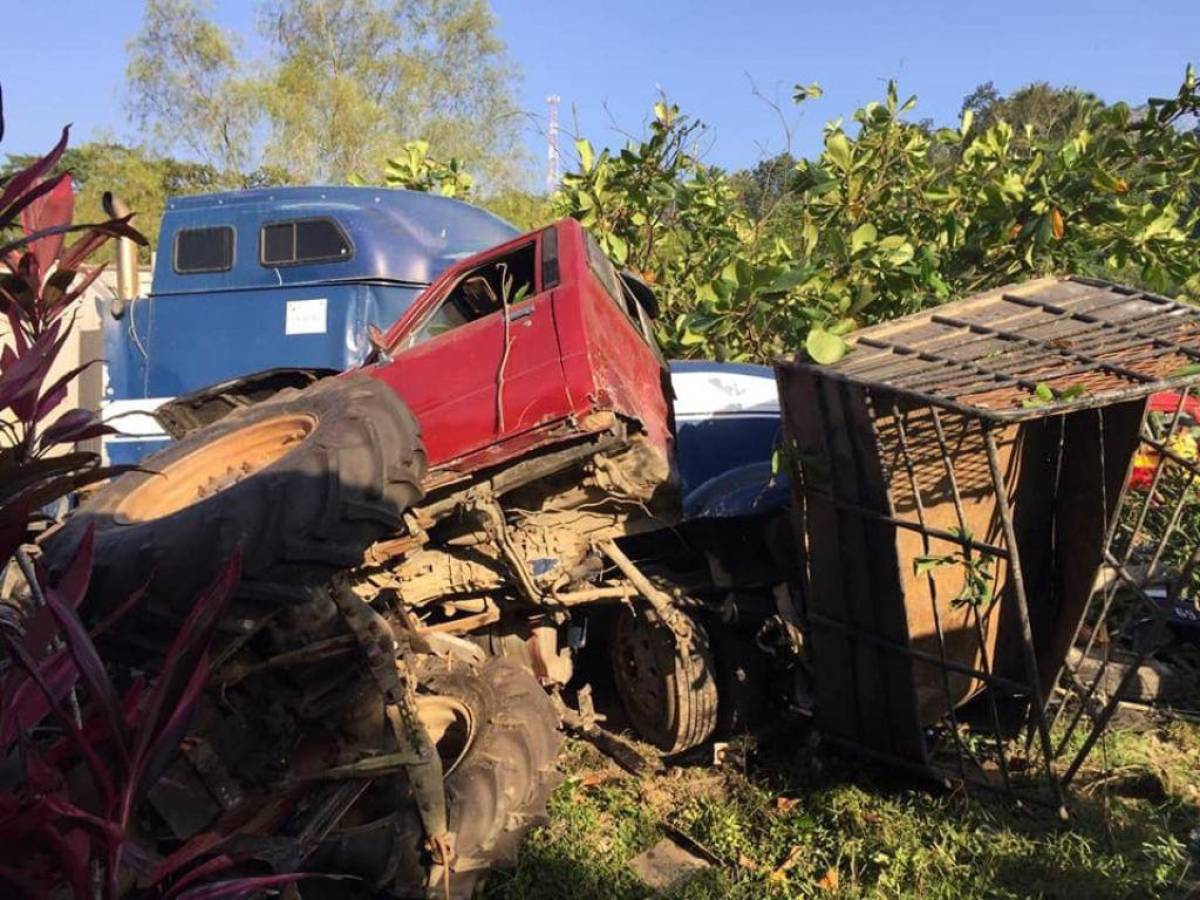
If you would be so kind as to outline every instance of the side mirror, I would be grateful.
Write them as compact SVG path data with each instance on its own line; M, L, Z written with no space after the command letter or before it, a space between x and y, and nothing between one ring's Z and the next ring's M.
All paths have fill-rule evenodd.
M660 312L659 302L650 285L639 276L630 270L622 270L620 275L625 285L639 305L643 308L650 319L656 320Z

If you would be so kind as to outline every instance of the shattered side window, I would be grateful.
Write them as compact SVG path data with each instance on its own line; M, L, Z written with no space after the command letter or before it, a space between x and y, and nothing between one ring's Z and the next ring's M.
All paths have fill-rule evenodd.
M535 292L536 243L531 242L466 272L456 283L436 309L405 343L404 347L411 347L468 323L497 313L505 304L514 305L532 297Z
M661 352L658 347L653 324L640 304L627 287L616 269L590 233L585 232L586 253L589 266L597 278L604 286L606 291L620 309L627 314L646 342L661 357Z

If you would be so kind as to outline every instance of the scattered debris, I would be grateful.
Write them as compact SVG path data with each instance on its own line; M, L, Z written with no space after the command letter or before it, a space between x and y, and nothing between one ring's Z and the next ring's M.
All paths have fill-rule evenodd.
M691 853L669 838L663 838L650 848L630 861L630 867L644 884L655 891L666 891L678 886L701 871L710 867L712 863L698 855Z
M585 789L590 789L599 787L619 779L621 777L612 771L597 770L593 770L584 774L579 780L579 786Z
M1071 648L1069 661L1083 686L1096 681L1097 685L1094 693L1102 692L1105 697L1111 697L1124 682L1120 700L1147 703L1172 703L1187 699L1193 689L1191 672L1178 672L1175 667L1156 659L1147 659L1130 674L1131 655L1123 652L1106 653L1103 647L1094 647L1086 657L1079 648Z

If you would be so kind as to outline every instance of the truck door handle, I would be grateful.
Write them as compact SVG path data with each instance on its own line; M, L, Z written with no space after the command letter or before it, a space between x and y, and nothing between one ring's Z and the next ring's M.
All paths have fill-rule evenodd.
M533 305L531 304L514 310L510 310L508 314L508 320L510 323L532 316L535 310Z

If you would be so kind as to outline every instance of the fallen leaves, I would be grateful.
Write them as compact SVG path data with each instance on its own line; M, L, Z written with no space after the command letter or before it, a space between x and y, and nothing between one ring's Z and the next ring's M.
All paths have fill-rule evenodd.
M801 846L794 846L788 855L775 869L771 871L767 877L768 882L775 884L781 884L787 881L787 872L795 866L801 859L808 848Z
M817 882L818 886L823 890L831 892L836 892L839 888L839 873L837 867L830 867L821 878Z

